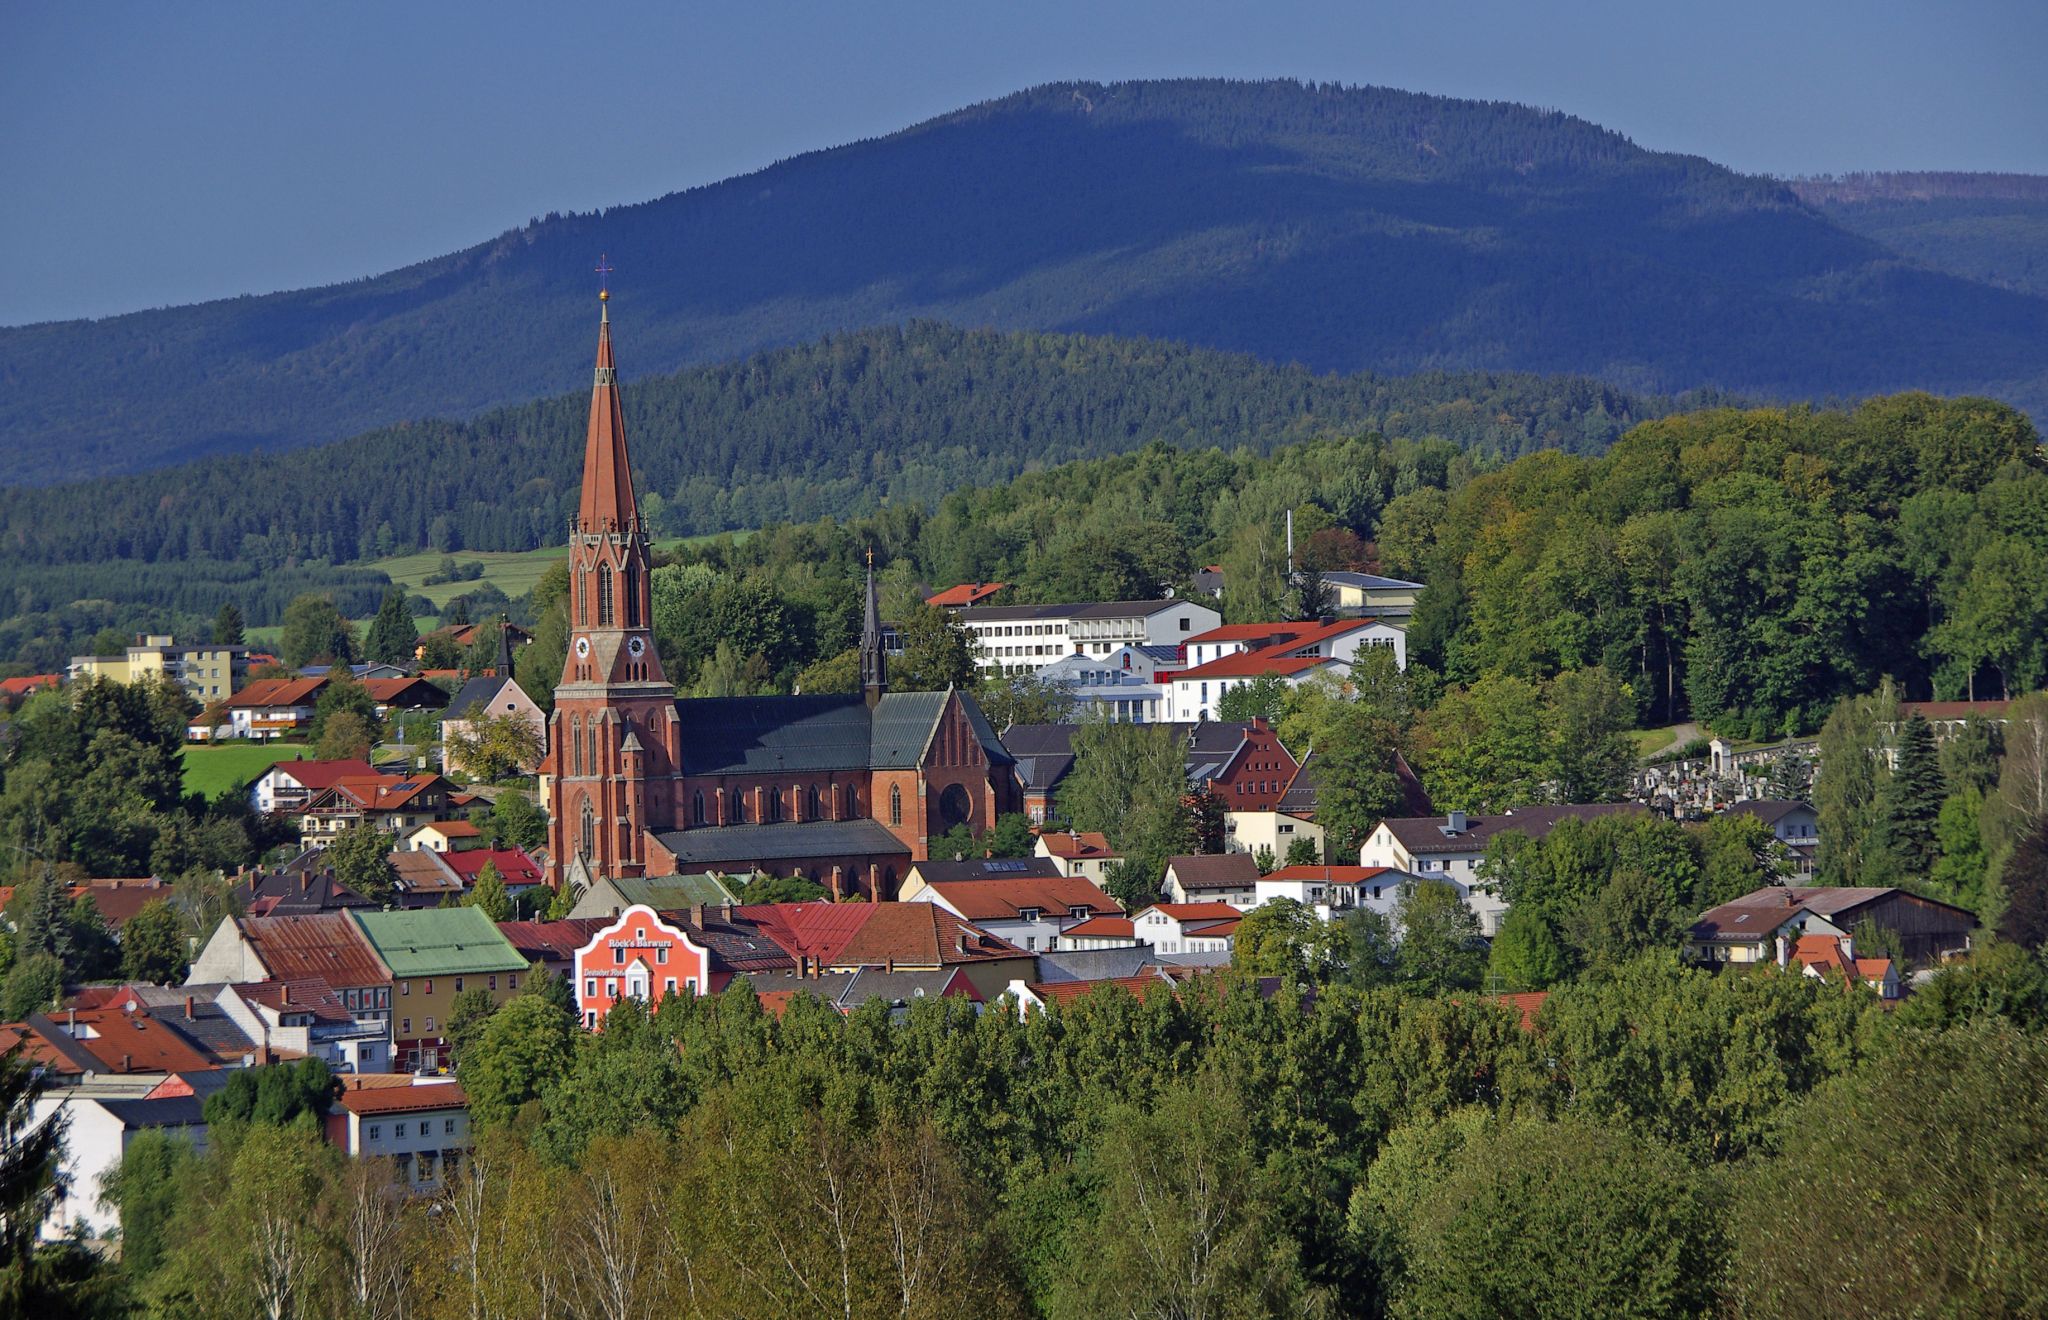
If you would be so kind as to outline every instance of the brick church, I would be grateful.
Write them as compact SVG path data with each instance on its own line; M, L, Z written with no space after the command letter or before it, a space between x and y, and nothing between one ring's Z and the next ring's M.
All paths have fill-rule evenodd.
M890 899L910 863L927 859L928 840L962 822L979 831L1022 804L1013 760L971 696L960 691L889 693L872 564L868 572L858 694L679 699L659 661L652 632L649 545L634 493L610 335L607 293L603 305L579 507L570 531L570 638L541 771L549 810L550 881L704 872L802 874L837 895Z

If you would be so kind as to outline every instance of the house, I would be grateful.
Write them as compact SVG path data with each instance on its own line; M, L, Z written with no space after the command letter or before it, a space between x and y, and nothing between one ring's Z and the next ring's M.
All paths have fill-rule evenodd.
M1846 989L1862 983L1876 991L1883 1000L1894 1001L1902 996L1902 987L1896 966L1891 958L1860 958L1854 955L1853 937L1815 933L1799 935L1789 951L1788 964L1797 964L1805 974L1824 980L1837 976Z
M1182 666L1178 647L1126 645L1105 656L1074 653L1039 670L1037 677L1043 683L1059 685L1079 706L1083 718L1105 718L1115 722L1156 723L1166 718L1165 679Z
M517 895L533 891L544 884L542 868L529 854L519 848L475 848L435 854L441 865L456 874L465 890L473 889L485 865L495 867L509 895Z
M1212 721L1166 724L1169 736L1179 741L1191 790L1213 792L1225 800L1226 808L1240 800L1247 806L1278 797L1297 770L1294 762L1268 725L1258 719L1239 722ZM1027 814L1040 825L1054 812L1058 786L1073 766L1072 740L1076 724L1014 725L1004 733L1005 746L1011 748Z
M109 1176L118 1170L133 1139L146 1132L160 1132L189 1142L197 1152L203 1152L208 1142L201 1095L188 1093L157 1098L104 1096L62 1091L47 1092L35 1102L32 1113L35 1124L59 1117L67 1123L58 1192L39 1230L45 1240L61 1237L82 1222L89 1240L102 1243L117 1237L120 1226L119 1208L100 1201Z
M659 912L672 912L698 907L734 906L740 901L725 879L713 872L655 878L638 877L598 878L585 888L568 915L575 919L612 917L638 903Z
M588 941L593 933L610 923L608 918L568 918L554 921L527 920L498 922L498 929L531 969L537 966L567 981L575 976L575 955Z
M186 984L192 986L227 983L316 981L335 994L356 1019L381 1023L388 1019L392 1005L392 971L351 921L349 910L291 915L229 917L222 920L192 963Z
M539 745L546 746L546 716L539 706L504 670L498 673L470 678L446 705L441 722L441 738L445 748L453 739L471 732L477 721L487 716L508 716L516 718L530 727ZM451 771L468 771L450 747L445 754L444 768Z
M735 910L736 917L773 941L795 962L798 976L875 967L888 971L938 971L960 968L984 998L993 998L1013 978L1029 975L1034 961L1028 952L983 931L936 904L919 902L847 903L812 903L744 906Z
M1096 915L1121 915L1121 907L1106 893L1085 878L1075 877L971 880L925 884L913 891L907 888L900 901L934 903L984 931L1030 952L1058 949L1062 931L1087 922Z
M429 850L396 850L389 855L395 874L393 892L387 902L400 908L413 909L437 907L446 902L459 902L467 889L462 877L442 860L443 855Z
M1224 903L1240 910L1248 910L1260 901L1256 894L1259 872L1252 854L1245 852L1227 852L1220 854L1171 857L1167 861L1162 891L1173 903Z
M217 1069L224 1061L212 1047L173 1019L133 1005L66 1009L51 1015L30 1013L23 1021L0 1026L0 1054L17 1048L37 1066L53 1087L84 1086L100 1079L143 1079L111 1088L116 1094L141 1095L168 1073ZM224 1060L239 1062L242 1050L235 1050Z
M578 1017L587 1029L600 1030L605 1016L621 999L634 999L651 1008L670 995L682 994L693 998L711 993L712 957L710 950L692 938L688 928L667 923L654 909L636 904L623 910L609 923L594 930L575 954L573 984Z
M1791 856L1794 878L1810 878L1816 873L1819 838L1817 811L1804 801L1768 799L1751 799L1730 805L1724 814L1754 816L1766 824Z
M1168 599L1040 605L970 606L954 611L955 621L967 631L974 647L976 664L986 675L1036 674L1054 662L1077 653L1104 658L1126 646L1179 646L1192 636L1220 625L1222 616L1213 609L1187 600Z
M250 790L251 803L258 813L294 814L303 810L315 793L330 788L343 779L372 779L379 773L371 764L359 759L336 760L296 760L276 762L254 781Z
M1184 646L1190 665L1172 675L1168 684L1167 719L1178 722L1215 719L1225 694L1270 674L1295 687L1319 672L1343 678L1362 650L1385 647L1394 655L1397 666L1406 669L1406 636L1404 627L1381 619L1355 619L1286 623L1254 624L1216 628L1188 639Z
M346 666L350 677L366 682L372 679L405 678L411 676L404 667L384 662L355 662ZM309 664L298 667L298 673L304 677L333 677L336 671L333 665Z
M384 1023L360 1021L339 996L317 979L294 982L261 982L213 987L215 1003L257 1044L259 1057L295 1056L324 1059L336 1073L387 1073L393 1064L389 1031ZM183 988L187 993L208 988L189 986Z
M938 608L954 611L973 606L991 603L994 597L1006 589L1007 584L996 582L982 583L970 582L960 584L944 589L926 597L926 604Z
M1141 947L1131 917L1106 913L1069 926L1061 934L1059 951L1086 952ZM1148 949L1146 957L1152 956Z
M414 1084L354 1086L344 1090L325 1119L326 1140L353 1158L393 1160L396 1185L413 1195L428 1195L441 1189L457 1175L472 1144L466 1096L460 1083L451 1080L405 1079Z
M429 851L446 853L481 847L484 842L483 832L476 823L467 819L429 821L413 829L401 837L399 851Z
M1490 816L1455 812L1439 817L1389 818L1381 821L1360 849L1360 866L1386 868L1428 879L1446 879L1456 881L1481 922L1482 933L1489 938L1496 933L1505 902L1479 888L1479 868L1489 844L1497 834L1515 832L1540 840L1565 819L1587 820L1610 815L1646 815L1647 807L1634 803L1530 806Z
M425 678L400 672L397 676L364 678L362 683L380 719L388 718L393 711L441 710L449 703L449 696L442 688Z
M467 989L484 989L499 1006L515 995L528 965L482 910L470 906L407 911L349 910L341 918L352 924L362 942L390 972L394 1056L407 1071L431 1071L447 1063L446 1029L457 998Z
M1324 856L1325 830L1312 819L1283 810L1225 811L1225 848L1229 853L1255 859L1261 852L1268 853L1276 863L1284 861L1298 841L1306 840L1318 860Z
M1036 856L1050 860L1062 875L1084 879L1096 884L1106 883L1109 867L1122 859L1110 847L1104 835L1098 832L1081 832L1069 830L1040 833L1034 848Z
M898 898L908 898L929 884L1005 880L1039 880L1059 878L1067 874L1056 861L1042 856L1026 859L996 858L966 858L946 860L935 859L916 863L906 876Z
M1899 716L1903 720L1918 716L1933 725L1937 740L1952 737L1970 723L1984 721L2000 724L2007 723L2011 702L2007 700L1984 700L1980 701L1932 701L1899 703Z
M67 671L68 681L77 682L98 678L126 684L165 677L178 683L193 700L203 705L229 697L248 668L249 648L240 645L178 644L171 634L142 634L119 656L79 656L71 658Z
M63 676L55 674L39 674L0 679L0 708L10 708L35 692L48 689L55 689L60 685Z
M365 824L399 838L421 825L446 817L452 809L469 800L454 784L438 775L424 772L409 775L385 774L337 779L332 785L313 794L298 814L302 848L324 848L341 832Z
M1687 933L1686 957L1706 963L1756 964L1768 961L1783 962L1801 935L1851 936L1864 923L1895 934L1908 962L1927 964L1968 949L1977 920L1967 909L1889 887L1821 887L1767 886L1701 914Z
M1133 931L1137 939L1161 955L1178 955L1183 961L1220 964L1230 962L1234 935L1242 914L1229 904L1218 902L1157 903L1132 915Z
M226 708L233 737L263 741L276 740L310 727L319 694L328 683L325 677L286 677L255 680L232 694Z
M1325 607L1340 617L1375 617L1389 619L1405 619L1411 616L1425 584L1350 570L1328 570L1319 575L1325 594Z
M69 894L70 898L89 897L103 922L118 935L127 922L149 903L157 900L172 901L176 892L170 882L152 876L135 878L93 878L72 889Z
M497 621L450 625L443 626L421 636L421 645L415 650L415 659L422 658L429 638L445 637L458 647L466 651L494 633L499 645L500 673L509 668L502 662L508 658L508 652L524 646L533 640L530 631L501 618Z
M1370 866L1295 865L1278 869L1256 880L1256 906L1283 897L1313 909L1321 920L1329 920L1355 908L1368 907L1391 916L1403 885L1415 877L1386 867ZM1461 898L1467 892L1460 886Z
M283 916L335 911L348 907L377 906L340 883L331 869L312 865L303 865L270 872L255 870L238 876L231 894L240 910L251 917ZM311 858L318 859L321 854L313 853Z

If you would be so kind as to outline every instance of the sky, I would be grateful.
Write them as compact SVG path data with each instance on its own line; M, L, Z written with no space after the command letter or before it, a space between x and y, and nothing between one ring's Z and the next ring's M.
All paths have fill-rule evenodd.
M768 0L570 5L518 1L297 5L217 0L198 5L0 3L0 325L91 316L354 279L469 246L545 214L636 202L896 128L1038 83L1184 76L1289 77L1528 103L1578 114L1655 149L1693 152L1745 171L1796 174L1872 169L2048 171L2048 4L2038 0L1718 0L1714 3L1506 0L1258 0L1061 0L1001 5L969 0Z

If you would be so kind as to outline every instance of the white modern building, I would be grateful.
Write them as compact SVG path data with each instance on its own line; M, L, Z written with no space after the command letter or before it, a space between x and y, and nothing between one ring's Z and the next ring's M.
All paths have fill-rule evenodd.
M1185 600L1168 598L1159 600L1038 605L974 606L956 611L954 618L974 640L977 664L983 671L1001 675L1034 674L1070 655L1083 654L1105 659L1125 646L1179 646L1190 637L1219 627L1222 616L1213 608Z
M1398 668L1406 669L1406 636L1404 627L1380 620L1362 619L1314 622L1237 625L1217 628L1190 638L1185 648L1189 664L1168 679L1167 718L1174 723L1218 719L1222 698L1230 691L1271 674L1296 687L1318 673L1328 673L1341 682L1362 651L1383 647L1391 650Z
M1179 647L1162 646L1124 646L1105 656L1076 652L1038 671L1041 681L1060 684L1081 707L1072 718L1079 720L1098 715L1116 722L1155 723L1164 718L1166 695L1163 679L1182 666L1179 660Z

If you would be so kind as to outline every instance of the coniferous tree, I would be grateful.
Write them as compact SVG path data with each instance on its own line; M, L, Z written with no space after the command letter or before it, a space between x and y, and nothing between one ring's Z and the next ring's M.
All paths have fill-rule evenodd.
M2001 936L2029 950L2039 950L2048 943L2048 822L2042 822L2023 837L2010 856L2002 873L2005 904L1997 928Z
M411 662L418 644L417 632L408 603L405 587L401 583L386 593L364 640L364 652L370 660L387 664L402 665Z
M232 646L245 644L245 626L242 611L234 602L230 601L222 604L214 619L211 636L212 643L217 646Z
M1936 828L1946 790L1931 725L1917 714L1900 724L1895 745L1895 765L1882 795L1884 843L1900 877L1920 881L1929 876L1938 855Z

